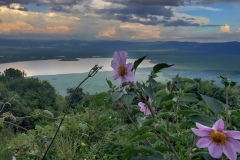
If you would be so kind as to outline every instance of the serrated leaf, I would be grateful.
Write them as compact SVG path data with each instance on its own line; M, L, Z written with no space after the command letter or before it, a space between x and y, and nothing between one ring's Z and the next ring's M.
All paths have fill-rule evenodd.
M123 96L124 92L121 92L117 91L113 93L112 96L112 102L114 103L115 102Z
M137 136L138 135L139 135L145 132L150 130L152 128L145 126L144 126L140 128L129 138L131 139Z
M148 132L142 135L137 136L134 138L130 139L130 142L135 142L144 140L148 138L155 137L156 135L155 134L151 132Z
M162 126L158 124L155 126L155 129L161 133L161 135L163 135L167 137L169 137L170 136L167 130Z
M181 102L198 102L199 100L197 98L190 96L181 96L179 100Z
M153 73L157 73L162 69L167 68L173 66L173 64L171 65L169 65L165 63L161 63L156 65L153 67Z
M142 61L147 57L145 56L143 57L142 57L135 61L133 65L132 71L137 69L137 68Z
M128 107L132 104L133 100L135 97L135 95L129 94L131 95L124 94L122 97L122 99L126 106Z
M118 131L127 126L128 125L117 124L112 130L113 132Z
M218 116L219 114L219 113L223 111L225 107L223 103L216 99L205 95L201 95L201 96L206 103L210 110L212 110L216 118Z
M201 124L206 125L210 127L211 127L214 122L215 121L211 118L205 115L199 114L195 115L188 116L188 117L191 121L200 123Z

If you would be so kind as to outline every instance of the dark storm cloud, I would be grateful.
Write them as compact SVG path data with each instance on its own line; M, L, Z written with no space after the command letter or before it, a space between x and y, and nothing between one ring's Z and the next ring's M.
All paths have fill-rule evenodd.
M113 3L124 4L122 5L134 4L147 6L149 5L153 5L168 6L178 6L183 5L185 1L190 1L188 0L103 0L105 1Z
M162 24L165 26L199 26L201 25L197 23L193 23L188 21L180 20L176 20L172 21L162 21Z
M207 25L201 25L201 27L219 27L223 25L217 25L209 24Z

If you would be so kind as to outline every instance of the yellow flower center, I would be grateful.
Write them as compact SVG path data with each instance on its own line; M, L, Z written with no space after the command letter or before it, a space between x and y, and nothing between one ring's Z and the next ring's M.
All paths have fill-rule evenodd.
M220 145L224 145L226 142L226 135L225 134L218 131L213 131L210 135L210 141L211 139L214 144L219 146Z
M118 69L118 74L123 77L125 75L126 71L125 67L121 66L119 66Z

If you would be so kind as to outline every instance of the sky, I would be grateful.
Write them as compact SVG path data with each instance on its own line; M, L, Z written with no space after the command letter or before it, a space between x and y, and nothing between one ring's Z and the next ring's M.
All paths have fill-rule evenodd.
M206 42L217 42L240 41L240 0L0 0L0 39L17 39L52 40L67 40L71 39L91 41L100 40L146 41L183 41Z

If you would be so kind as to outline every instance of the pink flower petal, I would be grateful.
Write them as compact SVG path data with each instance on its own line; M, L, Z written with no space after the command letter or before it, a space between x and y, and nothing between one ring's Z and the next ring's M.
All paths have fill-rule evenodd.
M237 159L237 155L235 150L233 146L230 142L226 142L225 145L221 146L223 147L223 153L231 160L236 160Z
M127 72L124 77L126 79L128 80L126 81L132 82L136 82L136 80L135 75L131 72Z
M131 63L127 63L129 64L125 64L127 65L125 66L128 71L131 71L133 67L133 64Z
M224 123L222 119L220 119L216 122L215 122L212 128L215 130L222 132L224 131Z
M211 139L210 141L208 137L202 137L204 138L200 138L196 144L197 147L200 148L204 148L209 147L212 143Z
M113 60L118 66L121 65L122 65L119 51L115 51L114 54Z
M127 54L125 51L121 51L120 54L120 59L122 64L126 64Z
M223 150L222 152L222 146L218 146L213 143L208 147L208 148L210 155L214 158L219 158L222 154Z
M195 134L198 136L203 137L209 137L210 133L210 132L198 129L192 128L191 129L194 133Z
M113 73L112 78L115 80L121 76L118 74L119 73L114 72Z
M111 67L116 71L118 71L119 64L118 66L112 59L111 63Z
M201 124L196 122L196 126L201 130L208 131L208 132L212 132L213 130L213 129L207 126L205 126Z
M233 138L229 137L227 137L227 141L231 143L233 146L236 152L240 152L240 141L237 140Z
M238 131L224 131L224 133L225 133L227 137L231 137L236 139L240 139L240 132Z
M14 156L13 155L12 160L16 160L16 157Z

